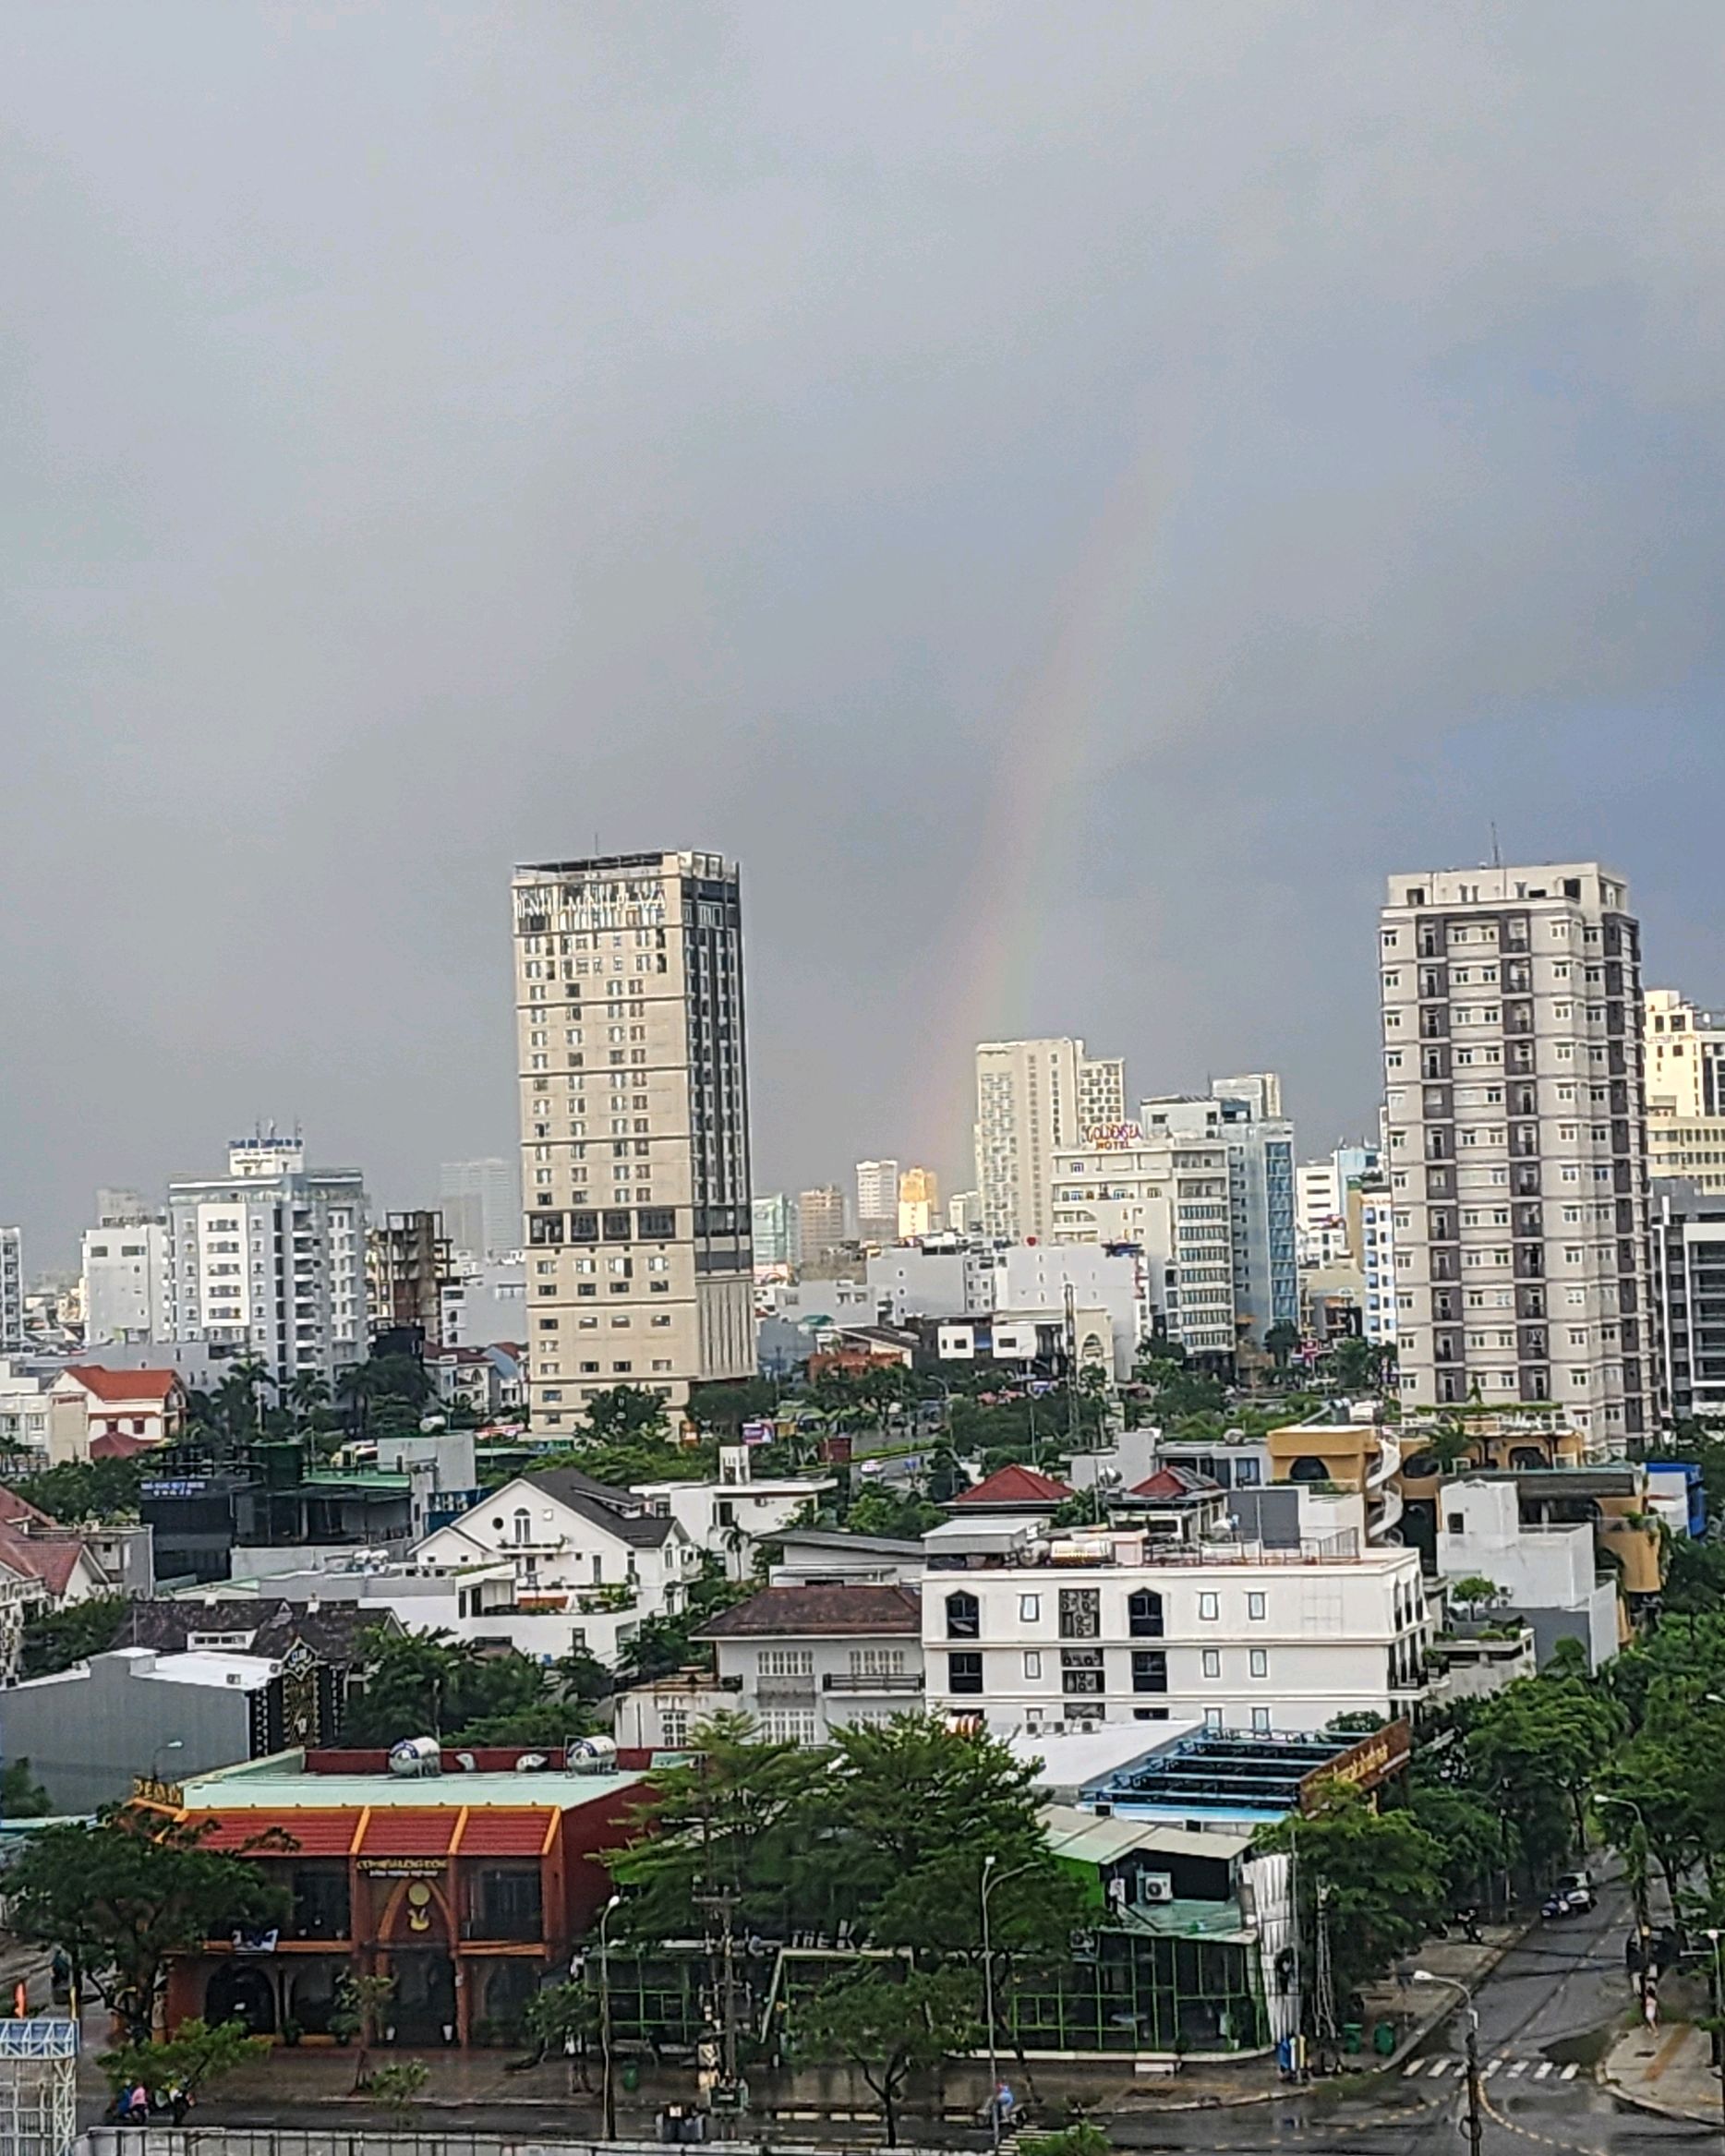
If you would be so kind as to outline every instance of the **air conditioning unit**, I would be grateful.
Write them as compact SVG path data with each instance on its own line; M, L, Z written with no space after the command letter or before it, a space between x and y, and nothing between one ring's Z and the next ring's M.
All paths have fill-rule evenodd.
M1142 1899L1148 1903L1169 1903L1175 1898L1172 1874L1161 1873L1146 1873L1141 1875L1140 1884Z

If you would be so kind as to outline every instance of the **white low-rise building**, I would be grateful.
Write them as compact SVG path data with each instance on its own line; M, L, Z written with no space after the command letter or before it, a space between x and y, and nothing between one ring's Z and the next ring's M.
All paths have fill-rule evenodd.
M1620 1642L1617 1591L1613 1579L1598 1568L1595 1528L1590 1523L1528 1523L1521 1518L1520 1491L1514 1477L1459 1479L1443 1484L1437 1513L1437 1571L1449 1583L1469 1578L1489 1580L1500 1592L1492 1613L1526 1619L1533 1632L1539 1662L1546 1663L1560 1638L1573 1638L1582 1644L1595 1670L1617 1653Z
M633 1493L654 1516L672 1518L698 1549L722 1559L732 1579L747 1577L756 1544L771 1537L837 1485L832 1477L754 1478L751 1448L740 1444L719 1448L719 1475L717 1481L668 1480L633 1486Z
M629 1691L618 1702L615 1732L621 1746L651 1749L681 1749L696 1721L719 1709L748 1714L767 1740L810 1745L826 1742L835 1730L850 1725L886 1722L920 1707L924 1681L916 1593L898 1585L821 1585L774 1586L713 1617L697 1636L716 1654L716 1675L690 1671Z
M23 1368L16 1359L0 1358L0 1453L47 1452L49 1436L51 1376L38 1370Z
M549 1467L519 1475L421 1541L413 1554L419 1564L458 1569L506 1558L514 1570L516 1615L544 1620L531 1647L511 1635L524 1650L552 1658L581 1647L608 1664L616 1662L646 1617L673 1616L685 1608L689 1584L699 1572L702 1551L672 1516L653 1512L639 1494L603 1484L572 1467Z
M116 1369L91 1363L68 1367L55 1379L49 1391L48 1450L54 1464L90 1460L92 1446L104 1439L127 1441L126 1448L163 1443L180 1435L186 1411L186 1387L173 1369Z
M1092 1528L1054 1529L1045 1516L953 1508L953 1517L924 1538L930 1564L921 1588L929 1707L945 1715L977 1716L994 1730L1031 1728L1052 1723L1188 1719L1219 1728L1271 1733L1318 1731L1342 1715L1405 1716L1426 1696L1431 1624L1414 1548L1368 1546L1354 1527L1308 1537L1293 1548L1247 1540L1232 1531L1222 1491L1198 1491L1186 1477L1179 1496L1164 1502L1158 1484L1111 1501L1109 1521Z

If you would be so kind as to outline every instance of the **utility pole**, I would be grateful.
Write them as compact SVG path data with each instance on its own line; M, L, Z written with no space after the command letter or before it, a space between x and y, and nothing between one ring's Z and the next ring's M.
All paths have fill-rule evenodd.
M1479 2156L1484 2132L1478 2052L1478 2016L1470 2005L1466 2047L1467 2107L1465 2131L1470 2145L1471 2156Z
M718 1950L718 1971L717 1983L720 2047L720 2078L713 2092L712 2110L730 2119L742 2109L742 2087L738 2069L738 2036L734 1961L734 1914L739 1897L731 1888L718 1888L694 1897L697 1906L707 1915L718 1914L720 1924Z

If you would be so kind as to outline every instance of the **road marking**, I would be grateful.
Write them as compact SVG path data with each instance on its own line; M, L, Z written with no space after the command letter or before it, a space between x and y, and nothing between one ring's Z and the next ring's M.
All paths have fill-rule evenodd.
M1514 2078L1526 2073L1528 2063L1526 2059L1514 2061L1508 2068L1508 2078Z
M1561 2071L1560 2078L1566 2082L1574 2079L1578 2072L1578 2062L1570 2062L1564 2066Z
M1440 2057L1433 2062L1431 2071L1432 2078L1440 2078L1448 2072L1453 2062L1449 2057Z
M1499 2072L1505 2063L1503 2057L1500 2056L1493 2059L1482 2069L1481 2079L1489 2079Z
M1415 2078L1425 2072L1429 2062L1423 2058L1412 2060L1404 2069L1404 2078ZM1432 2066L1434 2072L1442 2071L1442 2061L1429 2062Z
M1537 2080L1542 2080L1551 2074L1553 2067L1553 2062L1547 2060L1538 2065L1535 2070L1533 2078Z

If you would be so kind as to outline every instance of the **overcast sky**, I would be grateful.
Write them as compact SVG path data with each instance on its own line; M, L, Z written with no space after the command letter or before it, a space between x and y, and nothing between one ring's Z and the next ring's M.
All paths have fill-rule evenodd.
M1376 1114L1374 911L1387 870L1483 858L1606 855L1630 875L1654 980L1724 996L1720 580L1725 553L1725 17L1715 0L1462 6L1208 0L982 4L293 6L15 4L0 15L0 528L6 788L0 867L0 1216L24 1223L29 1263L68 1259L95 1186L209 1168L259 1115L301 1120L319 1160L363 1164L380 1202L434 1197L438 1162L514 1140L506 882L515 860L680 844L734 851L745 864L757 1187L843 1178L862 1153L967 1166L970 1042L980 1034L1073 1031L1128 1057L1134 1093L1279 1066L1312 1151Z

